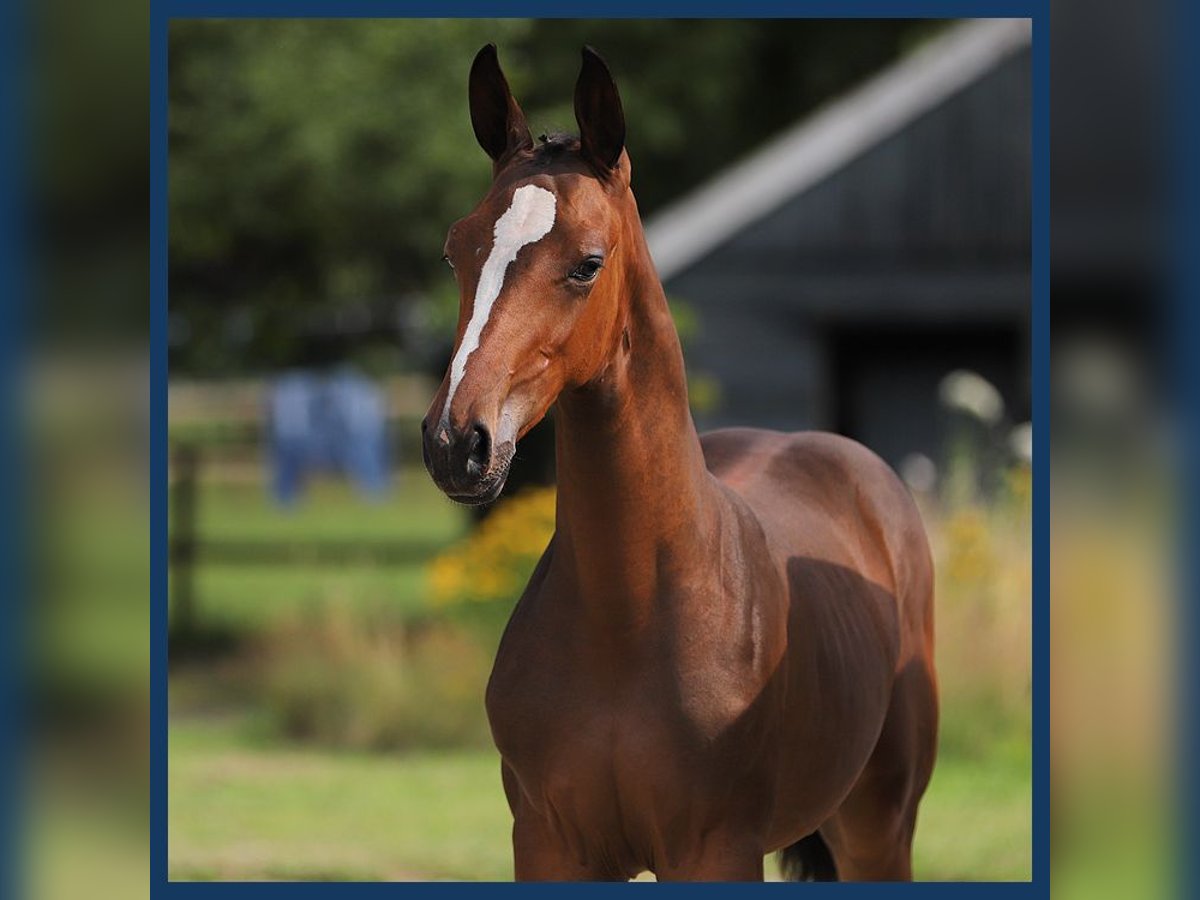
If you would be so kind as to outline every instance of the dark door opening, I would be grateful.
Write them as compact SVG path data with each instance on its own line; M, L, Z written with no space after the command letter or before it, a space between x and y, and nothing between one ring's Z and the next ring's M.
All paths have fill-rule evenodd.
M1029 377L1024 332L1017 324L1003 324L921 328L838 327L830 336L834 425L837 430L865 444L895 467L911 454L920 453L940 463L944 448L946 415L939 402L938 388L944 376L957 369L967 369L983 377L998 390L1005 404L1005 422L1010 426L1030 419Z

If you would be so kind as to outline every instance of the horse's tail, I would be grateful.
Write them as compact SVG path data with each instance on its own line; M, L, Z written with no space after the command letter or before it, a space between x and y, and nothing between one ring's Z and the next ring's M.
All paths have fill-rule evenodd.
M779 851L778 860L782 876L786 881L808 881L812 882L837 881L838 877L836 866L828 847L818 831Z

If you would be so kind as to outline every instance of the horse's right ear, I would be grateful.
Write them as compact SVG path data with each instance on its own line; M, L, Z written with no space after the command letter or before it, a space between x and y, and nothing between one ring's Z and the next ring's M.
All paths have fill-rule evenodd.
M498 61L496 46L489 43L478 52L472 65L469 77L469 102L472 125L479 144L497 165L517 150L532 148L533 141L524 115L512 94Z
M625 123L621 100L614 80L606 63L592 47L584 46L582 50L582 67L576 83L574 102L575 115L580 129L582 155L599 174L605 175L617 167L624 147Z

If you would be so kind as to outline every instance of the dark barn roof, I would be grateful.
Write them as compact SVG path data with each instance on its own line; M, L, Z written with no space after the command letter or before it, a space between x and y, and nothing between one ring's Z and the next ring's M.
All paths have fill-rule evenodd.
M1029 20L984 20L955 25L858 89L806 120L647 222L647 239L669 295L697 311L700 331L686 343L691 374L715 377L722 397L714 409L697 411L701 427L750 423L779 428L834 427L876 443L885 456L932 449L932 421L906 428L885 405L936 405L936 382L948 368L973 368L997 384L1016 417L1028 415L1025 351L1030 294L1031 81Z

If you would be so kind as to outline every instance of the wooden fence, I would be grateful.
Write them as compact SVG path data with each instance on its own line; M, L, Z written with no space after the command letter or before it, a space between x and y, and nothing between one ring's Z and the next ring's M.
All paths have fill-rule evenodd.
M437 545L410 540L350 539L342 538L298 539L294 537L233 539L204 535L199 528L200 485L207 466L231 464L262 465L262 449L267 441L263 415L266 385L255 380L217 383L172 383L170 390L170 484L169 507L170 629L173 640L194 640L204 629L196 593L196 571L202 564L239 565L392 566L425 558L437 550ZM394 457L416 450L413 439L404 440L403 435L416 435L424 404L434 391L425 378L395 378L384 382Z

